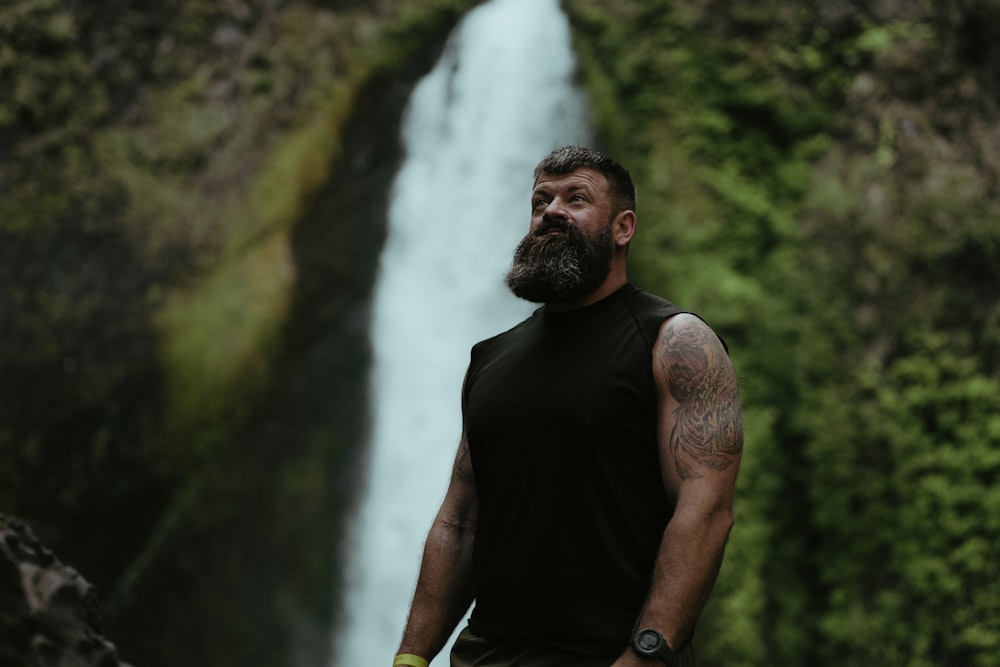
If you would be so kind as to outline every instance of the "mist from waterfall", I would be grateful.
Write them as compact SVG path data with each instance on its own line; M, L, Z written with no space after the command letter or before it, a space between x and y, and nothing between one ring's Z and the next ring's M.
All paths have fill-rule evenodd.
M568 25L557 0L492 0L472 10L456 28L434 70L419 82L411 97L402 130L405 158L392 188L387 241L381 257L373 307L372 340L374 356L370 387L374 418L365 491L352 525L343 625L334 639L333 667L389 666L401 635L416 580L424 538L445 492L461 431L460 391L471 345L514 325L534 308L510 295L502 281L517 242L528 230L533 167L549 150L563 144L589 144L587 102L573 86L574 64ZM433 664L446 665L448 646Z

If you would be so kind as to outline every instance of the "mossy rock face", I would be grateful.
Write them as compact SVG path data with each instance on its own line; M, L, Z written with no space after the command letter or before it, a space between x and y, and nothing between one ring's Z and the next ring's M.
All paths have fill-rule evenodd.
M0 311L0 470L10 482L0 489L0 506L26 518L64 557L105 591L109 627L128 659L142 665L327 663L337 597L340 527L353 498L366 429L368 305L382 239L387 189L398 162L398 125L410 88L432 64L453 24L473 2L448 0L412 2L403 11L380 2L308 4L178 2L147 14L99 0L67 11L46 0L25 0L0 9L0 81L17 95L0 99Z

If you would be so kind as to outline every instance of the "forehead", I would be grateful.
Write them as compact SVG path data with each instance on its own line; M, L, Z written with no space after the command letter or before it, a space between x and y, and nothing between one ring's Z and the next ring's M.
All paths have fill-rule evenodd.
M581 168L567 174L556 175L544 173L540 174L534 185L534 191L554 191L584 189L597 193L606 193L608 189L608 183L606 177L598 171L588 168Z

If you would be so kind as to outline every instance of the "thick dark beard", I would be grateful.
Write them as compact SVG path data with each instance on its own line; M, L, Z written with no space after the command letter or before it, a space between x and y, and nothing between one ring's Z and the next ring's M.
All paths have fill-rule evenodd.
M563 235L544 236L551 226L544 226L537 231L524 237L515 250L513 264L505 279L508 288L518 297L534 303L556 303L582 298L597 289L610 273L614 248L610 223L592 237L587 235L572 225L562 227Z

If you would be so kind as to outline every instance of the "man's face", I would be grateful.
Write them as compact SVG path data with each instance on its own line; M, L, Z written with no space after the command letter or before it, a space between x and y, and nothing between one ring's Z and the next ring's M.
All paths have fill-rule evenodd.
M536 182L532 195L532 212L530 229L515 251L513 265L506 277L506 284L516 296L537 303L562 302L581 298L597 289L609 274L615 246L612 237L611 223L615 216L606 178L598 172L590 169L580 169L561 176L542 174Z

